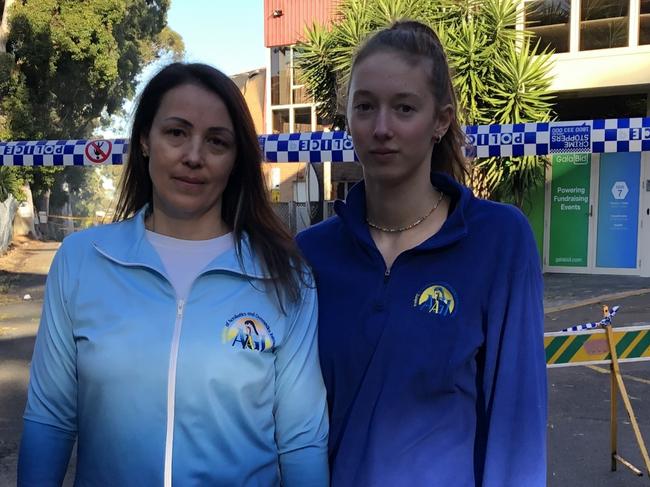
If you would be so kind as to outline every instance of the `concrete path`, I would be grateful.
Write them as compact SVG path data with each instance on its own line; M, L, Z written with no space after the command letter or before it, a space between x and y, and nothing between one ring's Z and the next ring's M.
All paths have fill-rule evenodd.
M546 313L570 309L601 302L607 302L617 304L612 302L631 296L650 294L650 278L643 278L636 276L596 275L549 273L544 275L544 305Z
M41 311L45 281L54 255L59 246L59 242L21 241L8 253L0 257L0 392L0 471L0 487L15 485L16 480L15 473L19 441L22 430L22 414L25 404L30 362Z

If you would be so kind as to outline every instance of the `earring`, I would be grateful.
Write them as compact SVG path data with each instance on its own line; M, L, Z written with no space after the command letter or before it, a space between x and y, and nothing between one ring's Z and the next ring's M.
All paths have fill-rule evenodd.
M144 158L149 158L149 154L147 150L143 148L142 150L142 154Z

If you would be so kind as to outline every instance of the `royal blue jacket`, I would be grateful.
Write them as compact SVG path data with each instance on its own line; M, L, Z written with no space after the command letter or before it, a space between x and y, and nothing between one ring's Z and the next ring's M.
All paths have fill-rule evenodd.
M546 374L543 344L543 313L540 262L532 233L524 215L514 207L475 198L469 189L438 173L432 176L432 183L452 198L453 208L440 231L420 245L401 254L388 270L365 225L365 194L363 182L353 188L345 202L336 202L336 216L299 234L298 241L315 274L319 295L319 339L321 366L328 394L330 418L329 455L333 487L396 486L459 487L543 487L546 475Z
M186 300L177 299L158 255L145 236L143 210L132 219L68 236L56 255L47 279L45 303L33 358L19 469L19 485L44 487L61 484L72 440L79 439L75 486L266 486L328 486L326 398L318 361L316 334L317 301L315 287L304 286L298 302L287 302L283 313L271 288L263 283L265 275L246 238L242 242L241 265L234 248L215 258L195 280Z

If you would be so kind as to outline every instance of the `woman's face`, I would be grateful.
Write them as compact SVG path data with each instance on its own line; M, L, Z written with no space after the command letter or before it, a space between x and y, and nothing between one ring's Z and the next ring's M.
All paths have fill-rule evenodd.
M170 90L163 97L148 135L141 140L143 151L149 154L149 171L153 188L153 204L155 211L177 219L197 219L211 213L220 221L222 196L235 162L237 151L234 127L226 107L221 98L205 88L194 84L184 84Z
M363 167L365 180L382 181L396 183L418 177L429 177L431 156L435 140L444 134L449 126L451 110L446 107L442 110L437 107L431 90L426 60L413 65L406 62L400 53L395 51L385 51L370 55L356 65L351 77L347 110L348 126L354 142L354 147Z

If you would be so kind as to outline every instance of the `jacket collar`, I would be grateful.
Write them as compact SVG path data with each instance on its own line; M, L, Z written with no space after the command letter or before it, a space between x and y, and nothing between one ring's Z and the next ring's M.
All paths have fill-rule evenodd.
M158 254L146 237L144 220L147 213L148 205L144 205L133 217L115 224L108 225L103 231L97 232L96 238L93 239L93 245L98 252L115 262L123 266L146 267L152 269L163 275L167 276ZM266 278L266 274L253 252L248 235L244 233L241 240L241 263L238 257L236 241L234 248L216 257L206 268L203 272L222 271L243 275L250 278Z
M471 202L474 197L470 189L462 185L444 173L431 173L431 183L451 197L453 209L439 231L434 235L412 250L430 250L450 245L467 236L466 212ZM365 184L362 180L351 189L345 201L337 201L334 207L337 214L355 238L367 246L376 247L373 241L366 223L366 207Z

